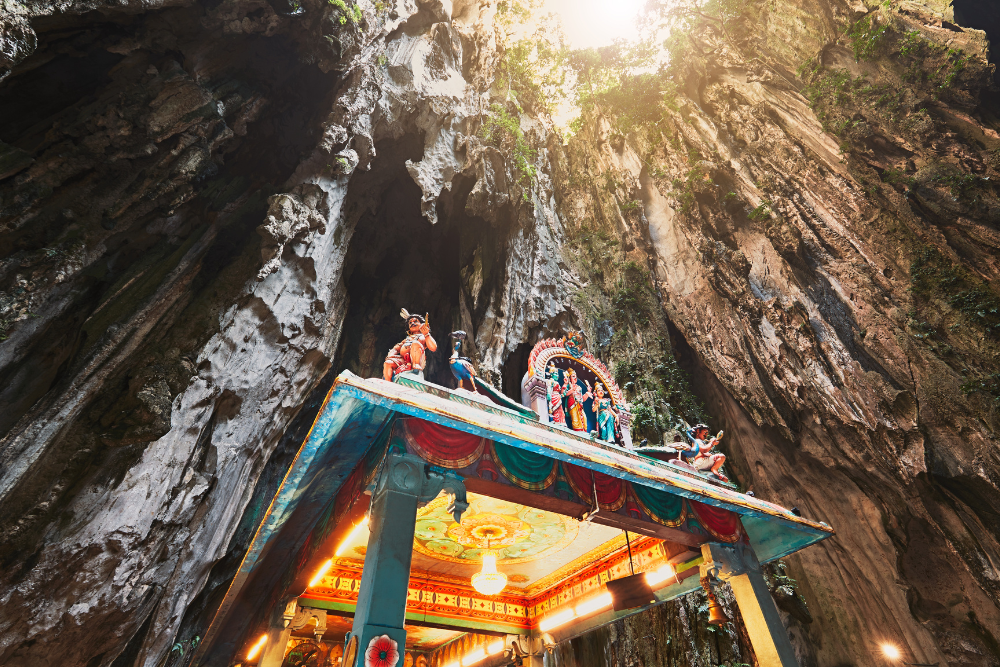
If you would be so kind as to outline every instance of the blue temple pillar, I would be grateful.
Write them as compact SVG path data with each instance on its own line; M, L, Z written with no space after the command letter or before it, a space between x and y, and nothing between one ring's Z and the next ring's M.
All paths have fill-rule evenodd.
M461 478L447 472L435 470L419 457L407 454L390 454L375 479L370 521L371 534L367 549L352 630L348 642L356 647L356 656L352 664L343 667L364 667L366 651L384 635L395 643L395 650L401 667L406 641L404 622L417 508L434 499L443 489L455 498L450 509L458 522L468 506Z
M762 573L760 564L752 548L742 543L732 544L708 543L702 545L703 562L700 573L703 577L710 573L729 583L739 608L758 663L770 667L798 667L796 656L781 618Z

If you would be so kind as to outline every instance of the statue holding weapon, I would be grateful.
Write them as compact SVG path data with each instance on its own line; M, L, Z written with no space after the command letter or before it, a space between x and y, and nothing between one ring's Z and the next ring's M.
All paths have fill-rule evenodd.
M426 365L426 350L437 351L437 343L430 334L428 315L410 314L405 308L400 310L400 315L406 322L408 334L404 340L389 350L383 368L383 379L391 381L401 373L412 371L423 371Z

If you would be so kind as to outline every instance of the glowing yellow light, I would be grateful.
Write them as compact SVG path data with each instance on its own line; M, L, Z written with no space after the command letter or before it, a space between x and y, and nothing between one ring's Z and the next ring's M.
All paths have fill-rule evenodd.
M247 654L247 659L252 660L258 655L263 648L266 643L268 638L267 634L263 634L258 640L251 648Z
M888 643L884 643L881 647L882 652L888 659L893 660L897 660L901 658L901 653L898 647L894 645Z
M348 535L340 544L336 550L335 556L340 556L345 551L349 544L355 541L369 525L369 518L366 516L361 522L356 525Z
M543 631L551 630L564 624L575 618L575 613L573 609L567 609L554 615L541 620L538 627Z
M463 667L467 667L484 659L487 655L485 650L481 647L472 651L462 658L461 663Z
M507 583L507 576L497 571L496 566L496 554L491 551L486 551L483 556L483 567L481 572L472 575L471 580L472 587L480 593L489 596L495 595L502 591Z
M460 663L457 661L455 662L450 663L446 665L444 666L446 667L461 667Z
M610 606L613 601L610 593L606 592L583 602L576 606L575 611L576 616L584 616Z
M504 644L503 640L498 640L488 645L487 650L487 655L492 655L496 654L500 652L504 649Z
M635 39L637 30L636 19L645 2L641 0L616 0L612 5L596 0L545 0L538 14L556 13L559 17L568 44L574 49L585 48L596 48L612 44L616 38ZM614 7L614 11L607 11L609 6ZM600 16L600 20L593 19Z
M657 585L675 576L674 568L671 565L667 564L655 571L649 572L646 575L647 583L651 586Z
M333 560L331 559L324 562L314 576L308 583L308 587L311 588L315 587L320 584L323 578L333 565Z

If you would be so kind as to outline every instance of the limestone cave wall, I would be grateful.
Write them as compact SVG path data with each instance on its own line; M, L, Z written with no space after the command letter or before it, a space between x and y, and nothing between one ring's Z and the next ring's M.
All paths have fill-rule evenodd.
M838 0L752 2L754 31L734 41L706 30L676 76L680 88L656 117L625 125L615 107L590 109L567 142L543 114L519 108L490 87L503 52L494 3L474 0L346 4L304 0L226 0L106 3L3 0L0 22L0 574L0 664L186 665L331 381L341 369L372 376L399 329L398 308L427 312L436 335L461 327L481 374L512 394L533 341L578 326L642 411L637 434L657 442L679 416L725 427L729 468L742 487L835 526L838 536L771 569L772 586L804 665L874 664L877 641L904 643L915 662L999 665L997 374L1000 143L991 57L975 3L905 2L879 8ZM739 622L714 633L696 594L560 645L552 659L573 666L756 664ZM537 172L527 181L510 158L517 147L482 132L495 103L516 118ZM873 52L859 58L849 32L862 19L885 30ZM448 384L443 364L433 361L429 377Z

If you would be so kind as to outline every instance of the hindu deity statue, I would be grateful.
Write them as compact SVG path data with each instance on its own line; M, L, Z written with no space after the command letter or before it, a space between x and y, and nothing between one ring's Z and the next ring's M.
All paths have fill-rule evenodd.
M567 400L567 410L569 417L569 424L573 431L588 431L587 422L583 404L588 398L592 398L591 387L589 381L585 381L587 390L585 394L580 387L577 380L577 375L574 369L569 369L566 373L566 383L564 387L564 394Z
M563 406L563 398L564 394L563 387L560 381L560 371L554 364L550 364L547 368L547 376L546 380L548 407L550 421L557 425L566 426L565 412Z
M409 371L422 371L426 365L426 350L437 351L437 343L430 334L428 317L408 313L406 309L401 309L400 315L406 322L408 334L404 340L392 348L387 355L383 368L383 376L385 380L391 381L400 374Z
M574 358L580 358L583 354L583 336L582 332L576 331L570 331L563 337L562 341L565 348Z
M720 471L726 458L723 454L713 451L716 445L723 436L723 431L719 431L715 436L708 438L709 426L699 423L693 427L682 430L692 444L672 443L675 449L681 450L683 457L696 469L702 471L709 471L722 481L728 481L728 478Z
M592 409L596 418L598 438L607 442L615 443L615 426L618 421L618 417L615 411L610 398L606 395L603 384L598 382L594 388L594 395L592 405Z

